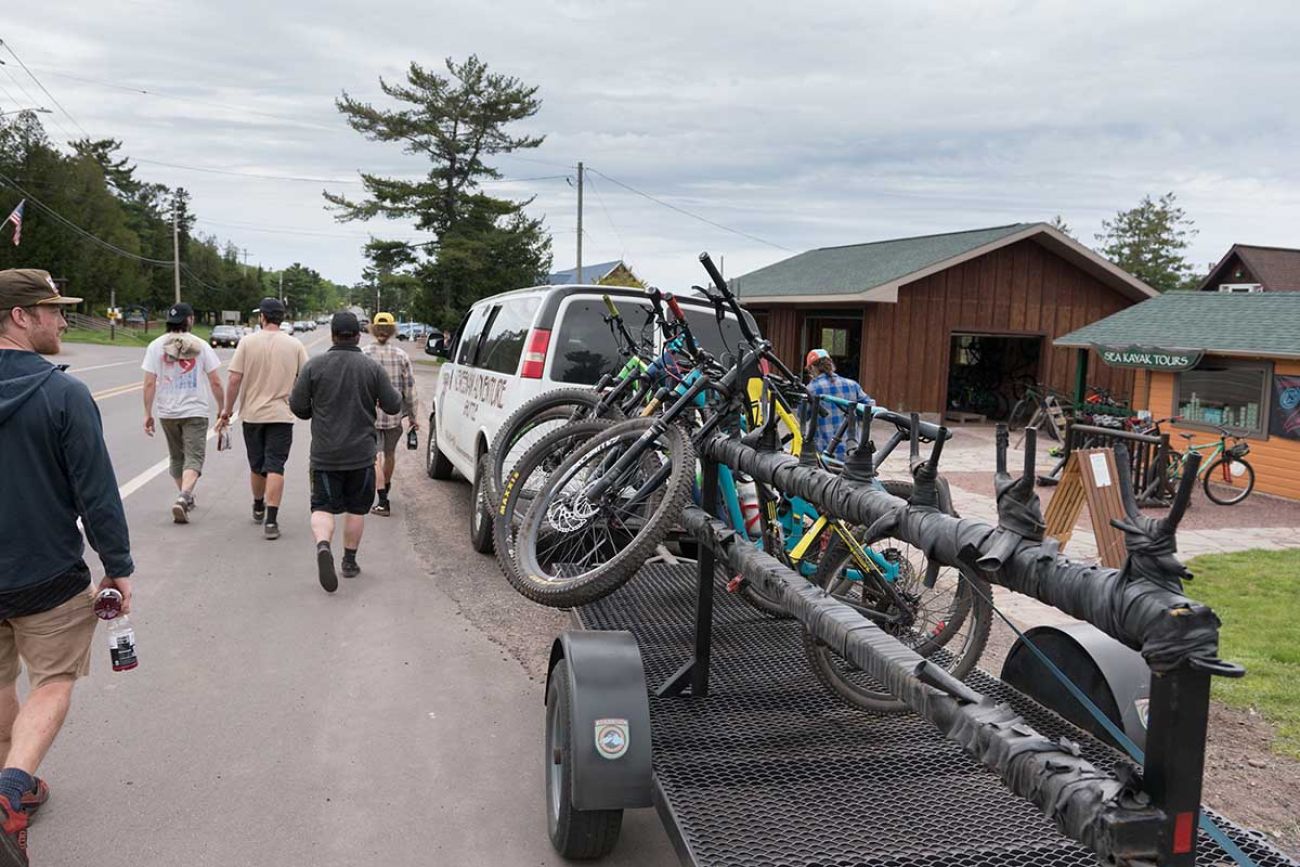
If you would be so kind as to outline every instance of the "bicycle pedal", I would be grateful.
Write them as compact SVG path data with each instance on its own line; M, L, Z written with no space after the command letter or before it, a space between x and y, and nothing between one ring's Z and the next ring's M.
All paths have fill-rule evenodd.
M728 581L726 587L727 592L732 593L738 592L746 585L746 580L743 576L738 574Z

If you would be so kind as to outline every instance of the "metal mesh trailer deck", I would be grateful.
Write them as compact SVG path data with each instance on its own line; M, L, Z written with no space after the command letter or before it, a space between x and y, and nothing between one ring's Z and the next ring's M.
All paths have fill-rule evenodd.
M684 864L760 867L910 867L914 865L980 867L1097 865L1097 855L1059 833L1031 804L1005 790L997 778L913 714L877 715L848 707L819 687L801 651L798 622L767 617L721 589L722 575L715 590L710 696L655 697L654 689L673 675L692 652L697 578L695 564L649 564L622 590L574 612L583 629L631 631L637 639L650 688L655 803ZM966 680L977 690L1012 705L1039 733L1075 740L1086 758L1107 771L1128 759L995 678L978 671ZM1296 866L1259 835L1214 817L1258 867ZM1233 862L1202 832L1197 863L1209 866Z

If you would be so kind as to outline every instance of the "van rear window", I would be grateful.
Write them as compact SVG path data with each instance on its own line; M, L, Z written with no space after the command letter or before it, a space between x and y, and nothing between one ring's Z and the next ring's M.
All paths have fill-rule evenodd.
M505 301L499 308L490 325L475 366L493 371L512 375L516 373L528 334L541 300L537 295Z
M602 300L595 298L575 298L564 308L562 321L557 334L552 339L552 363L550 377L553 381L577 384L594 384L607 372L617 372L622 362L617 342L604 318L606 311ZM615 301L633 336L640 337L641 327L649 312L649 306L620 297Z

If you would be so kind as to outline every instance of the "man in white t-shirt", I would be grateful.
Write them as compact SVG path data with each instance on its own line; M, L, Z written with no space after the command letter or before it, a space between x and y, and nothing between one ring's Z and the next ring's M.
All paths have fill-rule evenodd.
M187 523L195 504L194 489L201 474L206 453L209 412L209 387L218 407L224 404L224 391L217 371L221 363L215 351L205 342L190 332L194 319L194 311L188 303L178 303L169 309L166 321L167 333L152 341L147 348L142 368L145 372L144 382L145 432L152 437L155 431L155 411L164 432L170 456L170 472L180 492L171 507L175 523Z

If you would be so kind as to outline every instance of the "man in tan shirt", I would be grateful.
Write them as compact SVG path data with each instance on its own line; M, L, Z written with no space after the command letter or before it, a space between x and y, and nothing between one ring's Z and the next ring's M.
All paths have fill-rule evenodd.
M264 524L264 535L267 540L279 538L278 510L282 497L285 467L292 443L294 416L289 408L288 399L299 372L309 357L301 342L279 329L287 311L280 299L264 298L258 310L262 330L242 338L230 363L225 403L217 423L217 431L223 430L229 423L236 399L242 396L240 414L250 469L254 524Z

